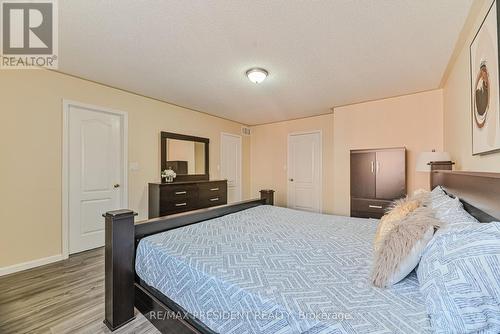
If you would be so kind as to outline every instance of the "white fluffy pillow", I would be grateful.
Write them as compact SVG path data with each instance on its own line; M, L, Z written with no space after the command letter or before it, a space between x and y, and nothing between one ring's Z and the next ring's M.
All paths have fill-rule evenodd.
M440 221L433 217L432 209L421 207L412 212L405 218L397 223L383 239L378 250L375 254L372 276L372 281L375 286L382 287L390 286L400 281L404 278L418 265L421 256L425 248L432 238L434 233L434 228L440 226Z
M404 197L406 198L399 199L393 202L390 209L387 214L382 217L378 225L373 244L374 251L377 252L382 242L386 236L392 229L396 224L407 216L421 205L421 201L413 199L409 197Z

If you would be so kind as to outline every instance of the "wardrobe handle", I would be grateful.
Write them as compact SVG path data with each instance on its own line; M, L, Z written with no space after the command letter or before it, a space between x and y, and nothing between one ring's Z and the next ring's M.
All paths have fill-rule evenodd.
M378 174L380 170L380 164L378 160L376 163L376 174Z
M369 205L369 209L370 208L382 209L382 206L374 205Z
M176 194L174 195L180 195L188 193L185 191L178 191L174 193Z
M219 200L218 196L217 198L211 198L210 201L218 201Z
M374 161L371 161L371 173L374 173Z
M188 204L185 202L183 203L176 203L175 206L178 207L185 206Z
M220 189L218 188L211 188L210 191L217 191Z

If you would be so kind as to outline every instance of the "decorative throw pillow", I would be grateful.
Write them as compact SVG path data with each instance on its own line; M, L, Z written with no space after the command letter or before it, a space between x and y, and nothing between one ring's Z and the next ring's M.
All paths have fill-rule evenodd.
M435 236L424 253L417 271L421 292L423 296L432 326L436 333L500 333L500 222L480 224L455 224L451 230Z
M375 253L374 264L372 275L372 281L375 286L380 287L385 287L390 286L400 281L404 278L418 265L422 253L434 234L434 228L440 225L440 221L433 217L432 210L426 207L420 207L398 222L394 226L383 239Z
M454 224L463 223L479 223L478 220L471 216L463 207L463 205L458 198L452 198L448 196L448 199L435 208L435 214L436 218L441 219L448 227Z
M385 237L394 226L398 222L403 219L415 210L426 203L428 196L429 192L423 191L416 191L412 196L408 196L404 198L394 201L386 215L383 216L380 221L375 235L373 247L375 252L377 252L380 246L380 244Z
M436 186L430 193L430 206L435 209L443 205L446 205L452 198L448 195L444 191L441 186Z

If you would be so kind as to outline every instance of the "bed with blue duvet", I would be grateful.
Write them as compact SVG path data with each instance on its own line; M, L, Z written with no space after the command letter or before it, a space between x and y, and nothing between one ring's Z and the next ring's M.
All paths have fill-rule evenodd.
M202 322L212 331L218 333L267 333L431 333L430 323L415 273L388 289L380 289L372 286L369 280L373 253L371 244L379 221L311 213L270 206L258 206L253 208L143 238L138 245L136 256L136 273L144 283L157 290Z

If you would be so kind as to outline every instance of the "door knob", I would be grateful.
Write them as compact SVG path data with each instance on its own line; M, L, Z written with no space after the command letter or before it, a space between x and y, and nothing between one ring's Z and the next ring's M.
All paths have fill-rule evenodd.
M115 188L119 188L120 186L120 184L114 184L113 188L114 187Z
M290 178L289 181L292 182L295 180L292 178Z

